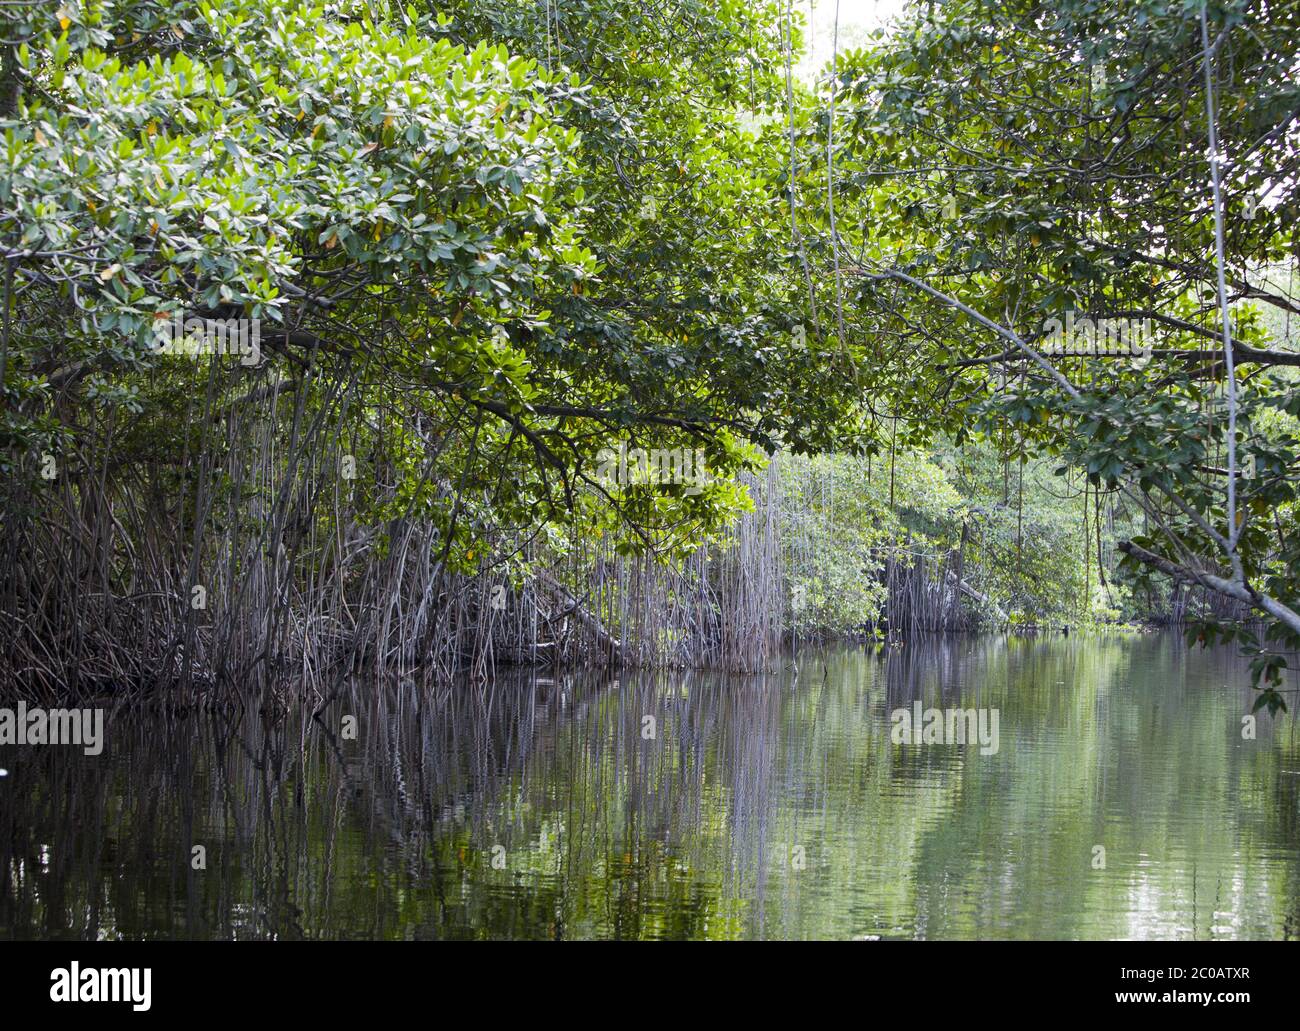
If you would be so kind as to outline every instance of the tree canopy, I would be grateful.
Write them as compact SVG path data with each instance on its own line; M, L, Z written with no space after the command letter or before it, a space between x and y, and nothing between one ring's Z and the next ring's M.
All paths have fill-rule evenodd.
M438 567L472 575L489 549L566 548L595 535L613 535L621 551L686 556L753 504L742 480L778 453L867 461L913 448L916 470L951 442L1083 473L1123 523L1124 577L1139 587L1156 575L1198 585L1265 619L1265 634L1232 620L1194 627L1193 638L1235 637L1255 652L1270 707L1287 652L1300 646L1300 544L1295 487L1300 408L1294 349L1299 12L1295 4L1230 0L956 0L915 5L900 24L835 57L811 85L795 76L805 29L793 5L772 0L676 0L667 11L609 0L452 0L444 4L290 0L67 0L0 7L0 105L5 151L0 200L5 307L0 369L6 514L30 526L10 555L10 615L67 622L23 587L19 553L58 555L60 533L82 541L59 580L70 593L135 599L146 581L182 598L217 564L228 568L227 633L256 581L283 607L337 573L340 597L374 577L346 569L349 554L382 558L416 519ZM250 363L178 361L157 347L159 327L184 318L258 320L262 353ZM599 472L611 449L701 454L708 478L612 483ZM885 519L873 501L855 517L863 549ZM181 614L168 655L194 641L196 616ZM250 448L271 464L246 476Z

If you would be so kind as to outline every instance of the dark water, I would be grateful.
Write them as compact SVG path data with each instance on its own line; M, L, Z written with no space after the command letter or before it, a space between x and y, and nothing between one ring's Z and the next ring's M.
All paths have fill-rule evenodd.
M1174 636L1033 639L970 638L915 644L880 656L857 647L799 654L797 669L757 678L691 673L505 679L488 689L461 687L434 696L408 688L357 687L357 699L334 702L317 721L109 715L105 753L94 759L73 748L0 747L0 938L974 938L1279 938L1300 936L1300 745L1292 717L1260 718L1256 740L1243 740L1241 719L1252 703L1242 661L1229 650L1187 652ZM983 756L977 746L891 744L890 712L913 703L999 710L998 752ZM356 716L357 739L343 739L344 716ZM206 849L206 869L193 869L194 845Z

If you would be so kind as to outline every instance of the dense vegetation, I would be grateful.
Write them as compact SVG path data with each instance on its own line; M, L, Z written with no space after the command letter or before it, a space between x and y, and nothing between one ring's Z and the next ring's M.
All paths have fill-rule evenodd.
M1282 705L1281 672L1300 639L1300 559L1294 479L1300 413L1291 288L1296 255L1299 4L1170 0L962 0L924 5L805 82L797 74L805 28L793 5L767 0L628 5L618 0L470 0L437 4L65 0L0 6L2 328L0 634L8 680L56 690L113 684L320 682L358 668L447 674L508 659L762 665L783 634L1191 619L1191 638L1233 637L1255 654L1263 704ZM232 354L173 353L158 341L186 319L258 320L257 347ZM1087 321L1125 327L1118 338L1052 331Z

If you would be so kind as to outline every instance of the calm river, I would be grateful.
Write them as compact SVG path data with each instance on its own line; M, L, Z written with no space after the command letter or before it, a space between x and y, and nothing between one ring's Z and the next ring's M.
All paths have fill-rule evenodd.
M437 694L361 685L313 719L179 719L122 711L107 714L103 754L93 758L72 747L0 747L0 938L1292 938L1300 936L1300 743L1292 716L1261 714L1254 740L1242 736L1252 698L1243 663L1231 650L1187 651L1175 635L933 639L883 653L857 646L801 651L767 677L690 673L505 677L486 689L466 685ZM891 742L892 712L930 707L997 711L997 747Z

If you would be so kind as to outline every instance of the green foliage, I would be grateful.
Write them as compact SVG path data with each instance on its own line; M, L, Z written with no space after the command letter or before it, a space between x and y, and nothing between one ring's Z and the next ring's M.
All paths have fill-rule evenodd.
M437 13L343 0L327 3L244 0L229 4L86 0L37 22L31 7L5 8L12 29L16 106L2 124L6 150L0 232L24 314L7 332L0 380L16 401L5 413L8 448L34 454L60 438L47 413L78 397L126 412L134 462L162 454L178 413L172 392L193 390L195 379L156 351L155 330L176 314L261 320L267 360L252 369L212 369L219 403L237 405L286 385L327 425L400 479L394 495L358 483L351 499L370 520L413 514L440 521L465 569L475 534L555 520L618 528L629 548L660 547L673 554L700 542L746 504L728 478L757 461L746 445L824 447L856 431L852 388L822 378L818 357L791 346L787 278L770 271L783 245L778 163L742 124L738 103L769 109L780 83L776 4L686 4L679 13L696 36L684 52L676 26L613 3L555 3L554 17L585 28L581 48L526 3L451 5ZM703 450L716 476L704 492L657 484L610 491L592 480L600 449L619 445Z
M864 324L878 345L863 375L868 392L921 433L992 441L1006 457L1043 456L1086 472L1091 485L1121 498L1128 527L1147 526L1129 539L1191 582L1200 569L1233 586L1227 595L1290 635L1300 631L1300 586L1294 552L1295 472L1300 442L1292 422L1298 395L1287 321L1298 308L1289 290L1300 199L1293 152L1297 7L1228 1L1207 6L1213 93L1207 92L1201 5L1174 0L1140 0L1103 6L1081 0L1041 3L959 0L915 8L905 26L839 58L818 104L805 103L798 129L804 223L819 261L822 281L841 280L850 324ZM1137 321L1146 331L1141 350L1097 354L1086 346L1046 355L1052 322L1069 316ZM1217 219L1207 160L1210 122L1216 127L1223 187ZM1215 228L1222 224L1227 313L1220 308ZM1224 356L1223 318L1230 320L1236 373L1230 389ZM1237 420L1230 471L1228 425ZM1121 571L1135 577L1133 552Z
M188 579L210 528L228 558L242 529L271 523L261 546L276 564L292 509L298 570L315 576L362 526L380 559L415 521L437 542L430 564L468 577L505 555L517 573L532 542L560 558L596 538L675 561L717 542L752 501L737 479L781 452L787 564L806 607L791 616L801 628L848 629L873 620L884 598L879 572L902 552L955 558L969 603L1026 622L1132 617L1153 572L1229 586L1226 597L1267 617L1275 645L1257 674L1270 684L1300 632L1296 465L1300 458L1300 398L1289 322L1300 183L1293 168L1297 7L1224 0L1207 7L1215 89L1207 95L1200 6L1178 0L957 1L916 7L901 28L842 53L811 88L786 80L804 33L791 8L774 0L676 0L669 13L613 0L455 0L443 5L327 0L74 1L0 7L0 240L4 261L0 428L8 510L39 526L39 459L57 454L66 472L63 509L100 512L99 541L138 487L195 555L171 554L168 580ZM156 330L176 315L260 321L264 351L251 365L159 355ZM1073 314L1140 321L1150 335L1141 354L1043 353L1053 321ZM701 453L708 481L610 481L600 470L610 449ZM243 481L252 426L262 449L287 448L274 476ZM1223 150L1221 219L1206 188L1210 120ZM130 541L102 564L105 580L136 583ZM1227 313L1220 310L1216 232L1222 222ZM1223 317L1233 323L1235 377L1223 361ZM1128 548L1115 586L1102 576L1118 543ZM360 473L338 484L332 466L346 454Z

